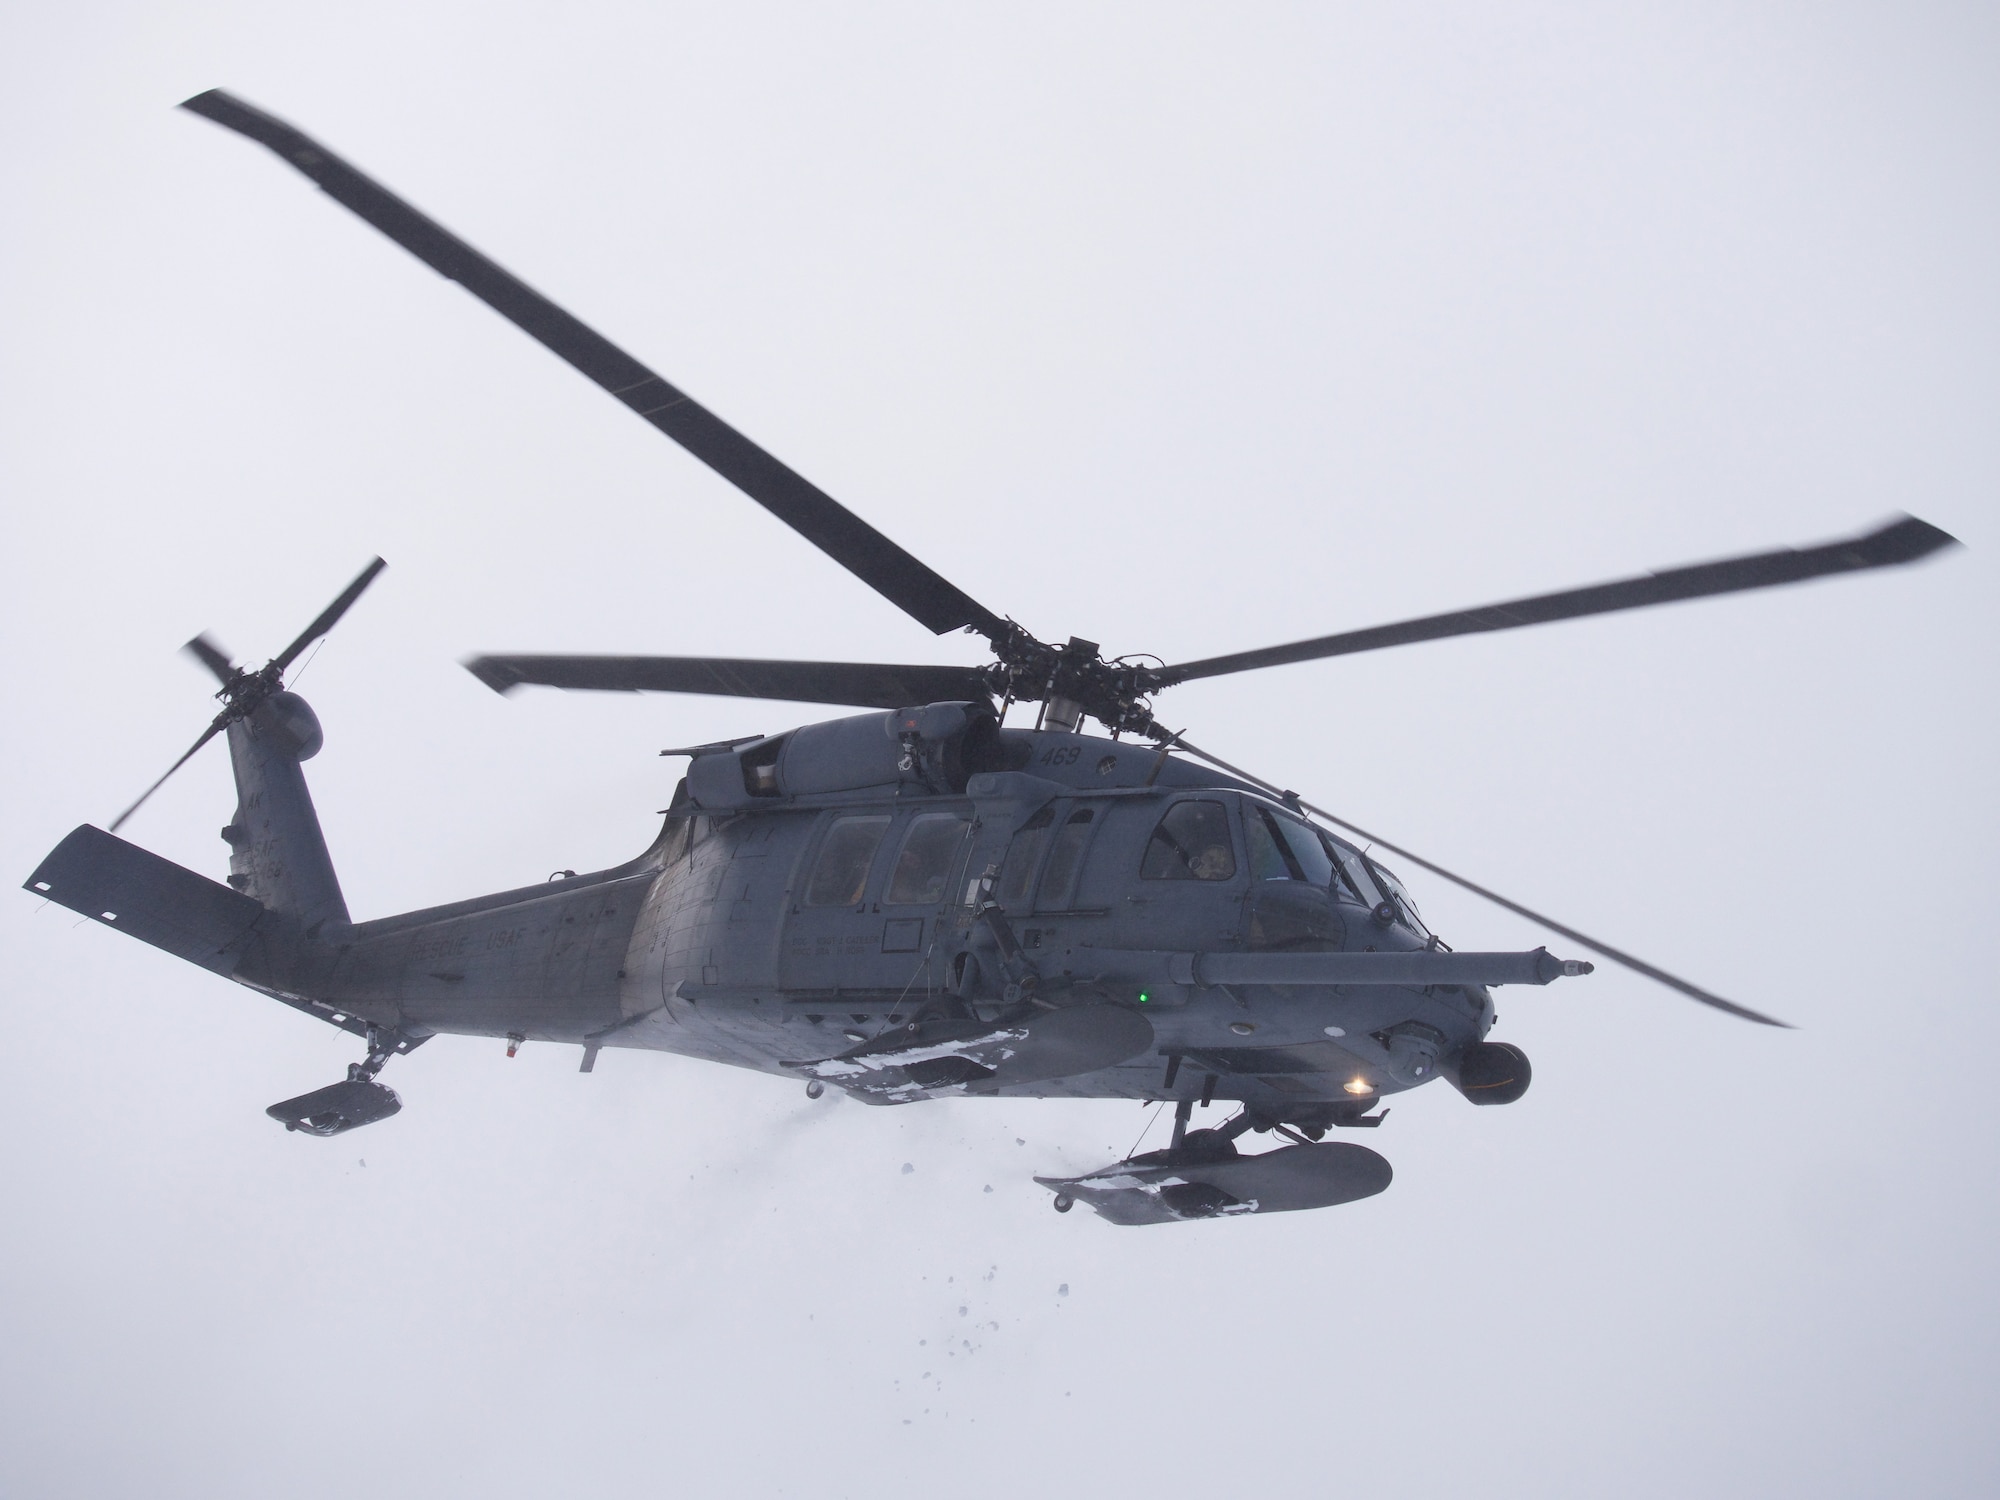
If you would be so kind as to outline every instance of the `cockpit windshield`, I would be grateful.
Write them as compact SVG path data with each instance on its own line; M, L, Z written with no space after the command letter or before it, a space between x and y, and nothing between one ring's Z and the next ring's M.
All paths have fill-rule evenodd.
M1375 883L1373 874L1366 860L1359 851L1322 833L1320 837L1337 874L1332 887L1336 899L1355 902L1371 909L1378 908L1385 898Z
M1245 806L1245 824L1252 876L1255 880L1301 880L1305 878L1269 811L1253 806Z
M1294 817L1265 806L1245 804L1245 824L1253 876L1257 879L1304 881L1329 890L1336 900L1357 903L1377 911L1386 904L1403 924L1425 939L1431 935L1401 880L1355 848Z
M1334 864L1327 850L1315 830L1302 822L1280 815L1273 815L1273 821L1282 832L1285 842L1305 880L1324 889L1333 883Z
M1377 864L1370 863L1370 867L1383 887L1387 889L1393 898L1406 924L1419 935L1428 938L1431 934L1423 922L1413 901L1400 881L1389 871Z
M1256 879L1302 881L1321 888L1329 888L1334 881L1334 860L1317 831L1298 819L1255 804L1245 804L1245 821L1253 873Z

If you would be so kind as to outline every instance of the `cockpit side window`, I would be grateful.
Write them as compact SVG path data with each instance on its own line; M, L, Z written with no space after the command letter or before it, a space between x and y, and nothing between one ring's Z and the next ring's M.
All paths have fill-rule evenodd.
M904 838L884 900L895 905L935 905L941 902L970 820L954 813L925 813L913 819Z
M1280 829L1278 821L1265 808L1245 804L1245 819L1247 843L1251 875L1254 880L1302 880L1306 877Z
M845 816L835 819L824 838L806 893L807 906L857 905L861 902L874 857L891 820L888 815Z
M1140 872L1142 878L1219 881L1233 878L1236 868L1226 809L1220 801L1191 801L1178 802L1166 812L1152 834L1143 857Z
M1021 905L1028 897L1054 822L1055 808L1051 805L1042 808L1029 818L1013 838L1003 864L999 879L998 898L1002 905L1011 908Z

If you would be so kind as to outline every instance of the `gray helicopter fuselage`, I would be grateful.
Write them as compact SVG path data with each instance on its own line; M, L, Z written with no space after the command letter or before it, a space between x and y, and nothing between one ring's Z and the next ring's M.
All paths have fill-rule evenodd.
M1143 745L1065 732L985 730L985 771L942 765L944 747L893 733L895 716L877 712L698 754L655 846L627 866L450 906L324 931L290 949L283 999L417 1035L450 1033L673 1052L774 1073L846 1050L939 1009L985 1020L1018 1002L1026 979L1043 1005L1111 1004L1141 1011L1157 1038L1148 1054L1083 1074L984 1092L1076 1097L1165 1097L1169 1065L1187 1090L1274 1108L1320 1100L1349 1106L1422 1083L1493 1023L1489 993L1479 986L1204 985L1173 969L1174 954L1273 951L1416 951L1436 946L1394 900L1372 908L1344 876L1322 884L1272 852L1269 830L1303 831L1304 820L1252 789ZM1170 816L1203 829L1209 862L1198 874L1160 847L1156 832ZM253 963L234 976L263 988Z

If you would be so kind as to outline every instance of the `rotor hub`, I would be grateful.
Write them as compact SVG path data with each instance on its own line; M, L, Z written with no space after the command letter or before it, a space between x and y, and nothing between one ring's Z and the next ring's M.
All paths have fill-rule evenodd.
M1074 732L1084 715L1097 720L1115 735L1126 733L1160 736L1151 711L1150 694L1163 684L1162 671L1123 660L1105 661L1097 643L1073 636L1060 647L1042 642L1010 618L991 642L998 662L986 672L993 693L1004 700L1045 703L1044 720L1052 727Z

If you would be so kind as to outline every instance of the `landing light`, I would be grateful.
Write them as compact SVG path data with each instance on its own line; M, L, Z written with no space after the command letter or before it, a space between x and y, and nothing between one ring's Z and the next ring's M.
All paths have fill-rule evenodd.
M1373 1093L1373 1087L1368 1081L1357 1076L1343 1085L1344 1090L1351 1095L1366 1095Z

